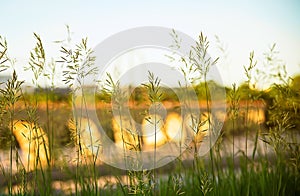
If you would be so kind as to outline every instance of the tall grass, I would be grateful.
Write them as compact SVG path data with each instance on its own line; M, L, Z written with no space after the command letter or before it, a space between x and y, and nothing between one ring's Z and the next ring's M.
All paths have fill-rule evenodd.
M12 78L6 82L4 89L0 89L0 92L2 96L1 102L2 106L1 115L2 119L1 120L2 122L4 115L8 115L9 127L10 147L9 174L9 178L7 186L8 186L8 193L11 194L13 193L12 187L13 179L13 162L16 160L13 160L13 152L15 151L16 153L16 158L17 168L18 166L18 154L15 150L16 146L15 139L13 135L14 124L15 116L17 112L15 105L18 100L21 99L21 86L23 83L23 81L18 81L18 78L16 72L14 68L14 61L8 56L7 52L8 48L7 44L6 39L1 36L0 37L0 45L2 49L0 56L1 67L1 71L5 71L10 68L14 69L13 70Z
M44 80L47 73L46 70L47 63L46 60L46 56L41 38L38 34L34 33L34 37L36 40L36 45L32 51L30 52L30 56L29 63L28 67L25 67L25 71L31 71L34 76L32 81L35 86L40 89L43 88L39 85L40 79ZM52 171L51 173L52 148L50 148L50 151L45 150L46 154L47 164L47 168L41 167L42 180L43 184L39 183L40 179L38 179L38 160L35 166L35 188L47 195L51 194L52 189L51 188L51 179ZM33 132L37 135L37 127L39 127L39 117L37 113L38 106L38 101L36 98L38 96L33 96L35 97L34 103L28 103L28 109L27 107L28 115L28 121L33 124ZM48 91L47 94L47 98L46 102L47 108L46 112L47 120L46 126L50 141L50 147L52 147L53 139L53 129L51 133L50 126L50 114L48 96ZM44 136L42 136L42 140L44 141L42 146L44 149L48 149L48 143L45 142ZM41 150L38 144L37 155L39 162L39 154ZM34 133L29 133L32 134Z
M96 163L98 158L98 154L100 146L98 146L95 153L94 146L96 145L92 137L92 131L89 131L90 147L92 150L91 154L92 154L91 162L87 160L86 153L82 149L84 142L81 137L82 137L81 131L86 131L82 119L87 118L87 129L95 129L90 124L91 120L87 110L87 98L84 91L85 77L97 74L97 69L94 65L95 59L92 49L88 47L87 38L82 39L80 43L73 46L69 27L67 26L68 37L67 38L67 43L61 42L61 56L57 63L61 63L64 67L63 74L65 84L69 86L72 90L72 104L74 115L73 113L74 119L73 120L75 137L72 141L76 140L77 155L76 162L75 187L75 191L76 195L92 192L97 195L98 193L98 185L97 181L98 175L96 168ZM84 172L81 167L87 165L87 172ZM88 180L88 176L92 176L92 180Z
M148 97L151 103L151 107L154 106L154 109L153 114L149 114L153 117L149 117L152 118L154 117L153 121L152 119L146 119L148 122L154 125L154 141L155 139L153 157L154 155L153 163L154 161L153 168L153 174L154 184L153 183L154 190L153 192L155 196L156 195L157 189L157 175L155 169L156 169L157 161L158 161L156 155L157 157L157 133L160 128L158 127L162 119L159 117L160 111L161 110L162 110L160 103L163 95L160 88L160 84L161 80L157 77L155 77L153 73L149 72L148 73L148 84L143 84L146 88L148 92Z
M228 95L226 100L228 104L227 119L228 125L222 131L214 146L210 138L210 150L208 155L201 157L197 153L202 143L195 138L200 134L205 135L207 131L202 128L208 122L208 132L216 126L212 120L210 86L207 76L211 67L216 65L219 58L212 59L208 56L209 42L206 36L201 33L188 56L178 60L185 65L180 68L186 80L184 84L180 84L180 92L185 95L184 99L183 108L189 110L190 100L188 96L191 89L196 90L196 85L200 82L204 82L204 95L207 114L196 115L192 110L187 111L195 137L185 151L181 153L177 160L161 169L135 171L129 169L126 173L127 179L123 181L121 176L112 171L111 177L118 179L116 184L107 184L106 188L100 187L99 182L104 164L98 165L101 146L95 151L92 146L91 159L87 158L83 150L84 142L81 137L82 125L81 118L87 118L88 127L93 129L92 122L88 115L87 97L81 91L85 84L84 78L90 74L96 74L97 70L94 66L93 50L88 47L87 39L82 39L80 43L73 45L70 38L68 43L62 43L60 60L47 62L42 40L39 35L34 34L36 44L30 55L29 64L24 68L33 74L33 84L42 90L39 80L44 80L48 82L46 93L46 123L40 126L39 111L39 101L36 94L35 99L27 99L22 90L23 81L20 81L14 67L14 61L8 55L8 49L6 40L0 36L0 71L12 69L12 76L0 91L0 114L1 126L7 126L9 145L9 168L2 168L0 183L5 185L0 190L10 195L52 195L57 193L53 191L54 174L57 168L62 168L61 175L68 172L68 179L74 183L75 189L68 194L85 195L127 195L131 194L140 195L296 195L300 193L299 182L300 161L299 144L299 122L300 94L299 89L293 87L293 80L287 74L285 65L278 58L275 45L271 46L270 50L265 53L263 64L269 67L272 72L266 73L259 69L259 62L254 59L254 52L250 53L248 66L244 66L246 80L246 84L249 88L246 92L246 98L242 87L234 85L227 89ZM74 141L73 145L76 149L76 165L74 170L67 162L56 166L59 152L55 143L56 138L53 109L56 69L57 64L63 65L63 81L72 88L73 101L70 105L79 109L74 111L76 118L72 119L73 125ZM15 120L24 120L33 123L32 133L37 133L38 127L45 127L49 140L49 155L46 150L47 167L43 169L39 155L40 149L38 149L33 172L29 172L29 165L23 165L20 161L16 140L13 133ZM118 81L114 81L108 72L104 92L110 97L118 113L120 133L123 141L123 159L126 168L131 168L131 164L135 164L135 168L142 168L139 162L130 162L127 156L128 150L136 151L137 155L143 150L143 142L136 127L130 128L124 126L123 115L124 103L128 96ZM153 164L156 169L157 160L157 135L159 121L158 116L160 110L158 102L162 102L164 92L159 79L149 72L148 82L142 85L153 108L153 119L148 119L148 123L153 123L155 138L153 153ZM266 105L266 120L265 125L249 120L249 113L254 106L258 112L261 106L254 104L261 99ZM259 91L254 83L264 79L276 81L267 91ZM18 106L20 102L25 105L25 119L20 119ZM180 39L173 30L174 46L180 47ZM137 142L131 143L124 137L127 133ZM241 136L246 148L239 148L239 140ZM90 131L90 143L93 147L95 143ZM44 138L41 147L46 149L46 140ZM17 168L17 173L13 174L14 164ZM186 162L182 157L190 157ZM185 125L182 120L182 130ZM16 191L13 185L18 185ZM191 87L186 84L195 84ZM84 70L81 65L85 66Z

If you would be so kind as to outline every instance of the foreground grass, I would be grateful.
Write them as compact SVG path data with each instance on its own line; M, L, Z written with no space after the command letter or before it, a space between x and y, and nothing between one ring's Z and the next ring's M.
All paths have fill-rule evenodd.
M82 148L84 144L80 139L80 134L77 127L74 128L75 136L69 140L57 139L64 136L60 133L64 128L56 129L59 120L54 112L56 108L51 103L58 100L54 93L55 62L46 63L45 54L40 36L34 34L37 41L36 47L31 53L29 66L26 68L34 73L34 83L39 89L39 78L44 77L51 82L50 87L41 98L35 94L26 98L23 93L21 87L24 81L19 81L13 65L9 66L13 69L13 76L1 90L0 117L1 126L6 126L7 145L9 153L9 162L8 167L4 167L0 159L0 180L1 184L0 191L3 195L144 195L300 195L299 180L300 176L299 123L299 91L286 75L285 67L278 64L274 55L275 45L266 55L267 64L276 66L278 74L262 77L276 77L279 83L273 85L271 91L267 94L257 91L246 90L246 111L244 115L239 114L242 89L234 85L228 92L227 100L228 106L228 123L221 133L216 144L211 148L207 156L201 158L197 154L197 148L202 145L192 141L191 148L187 148L188 159L183 159L184 155L180 156L177 160L163 168L141 171L121 171L96 162L101 158L94 154L87 156ZM44 123L49 142L50 151L47 157L47 167L40 167L39 150L37 150L35 169L26 172L25 167L21 162L17 144L13 132L13 122L20 117L20 112L16 106L21 101L23 105L23 119L33 123L37 128L40 121L39 104L40 100L46 101ZM211 115L210 111L211 107L209 98L207 77L208 71L218 60L207 60L206 56L208 45L207 38L201 33L196 47L192 48L189 59L184 59L188 71L195 70L200 73L195 80L204 81L198 96L204 96L208 119ZM62 47L62 59L65 66L64 75L66 84L73 84L75 75L82 76L80 66L82 62L87 57L92 61L85 64L88 66L93 63L92 50L87 47L87 39L83 39L75 48L67 49ZM258 100L266 102L267 114L266 127L262 128L259 122L249 123L248 117L250 106ZM151 103L162 102L160 82L153 74L149 73L149 84L143 84L145 88L145 93ZM124 95L118 82L109 77L106 94L115 96L119 111L124 104ZM6 40L0 38L0 70L8 69L7 62L13 63L6 54L7 48ZM57 149L71 144L75 151L72 164L67 161L55 162L63 153ZM251 71L255 69L254 53L250 53L250 65L244 69L248 80L247 87L252 80ZM201 132L202 121L197 118L192 127L196 135ZM242 139L246 147L242 149L237 149L237 135L243 135ZM53 187L54 183L63 184L68 183L63 187L57 189ZM139 143L133 148L139 151L143 143ZM156 164L156 139L153 157ZM182 86L183 91L186 92L193 88ZM83 110L88 108L82 96ZM109 125L110 121L105 118L105 124ZM90 73L97 71L91 68ZM209 119L209 130L212 126ZM17 170L16 174L13 173L13 168ZM124 143L123 148L130 144ZM251 149L248 143L253 143ZM75 118L74 125L78 124ZM99 181L104 179L104 184ZM44 73L45 69L50 72Z
M294 160L289 154L277 154L272 150L268 153L261 153L261 147L257 147L258 154L254 157L249 156L245 156L243 149L234 156L224 150L218 150L218 148L227 150L230 143L229 139L225 139L213 148L214 168L216 173L211 173L211 157L207 155L194 161L190 153L190 158L183 160L178 159L162 168L156 169L156 179L154 182L152 173L139 172L119 170L110 166L101 164L96 166L96 179L93 177L94 173L89 171L93 169L92 165L83 165L70 167L68 164L57 168L52 168L51 182L46 184L42 180L48 179L43 177L41 171L26 173L19 173L13 177L13 187L16 188L12 195L33 195L37 194L44 195L49 193L44 186L52 186L51 195L133 195L235 195L297 195L300 193L299 180L299 169L293 164L300 160ZM1 195L9 195L7 191L6 184L10 180L7 172L1 178ZM34 186L36 177L39 183L35 189ZM25 190L21 189L23 185L27 185ZM195 168L195 161L197 161L197 168ZM55 188L54 184L61 184ZM74 173L77 167L78 174ZM97 188L92 184L97 183ZM76 182L78 187L74 188ZM254 150L252 147L247 150ZM3 182L4 177L7 181ZM131 179L134 183L130 184Z

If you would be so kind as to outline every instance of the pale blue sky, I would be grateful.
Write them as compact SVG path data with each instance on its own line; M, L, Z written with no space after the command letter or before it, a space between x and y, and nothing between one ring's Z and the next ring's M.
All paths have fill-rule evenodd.
M9 45L10 56L16 57L19 71L21 77L28 80L20 67L28 60L30 51L34 46L33 32L40 34L44 43L49 58L57 56L58 45L52 41L64 39L66 34L65 24L70 25L75 41L88 35L91 46L95 46L109 36L130 28L144 26L162 26L179 30L195 38L202 31L214 44L214 35L218 35L228 48L229 56L225 63L227 67L220 70L225 84L229 85L235 82L239 83L244 79L242 66L248 63L249 52L254 50L260 59L261 55L272 43L277 43L281 58L287 63L287 68L290 74L300 73L300 1L294 0L279 1L275 0L261 1L257 0L247 1L235 1L231 0L225 1L193 1L189 0L183 1L139 1L135 0L119 1L46 1L13 1L5 0L0 2L0 34L6 37Z

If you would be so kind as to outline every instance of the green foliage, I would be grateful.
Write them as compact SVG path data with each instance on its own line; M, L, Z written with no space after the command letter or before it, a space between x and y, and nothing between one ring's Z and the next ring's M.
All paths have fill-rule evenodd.
M161 80L157 77L155 78L153 73L149 72L148 73L148 79L149 83L147 84L143 84L143 86L147 89L149 100L150 98L151 103L160 102L162 99L163 94L162 93L160 85Z
M7 70L9 67L8 63L10 59L9 58L7 54L7 42L5 38L3 38L0 34L0 73Z
M33 84L39 87L38 79L39 79L42 74L42 71L43 73L46 62L46 58L44 49L40 36L35 33L34 32L34 36L37 42L35 48L30 53L30 58L28 67L25 67L24 71L30 71L33 73L34 77L32 80Z
M137 104L140 104L145 103L145 99L147 96L147 91L145 87L136 87L131 94L130 98L132 98L129 100L137 102Z
M206 85L204 82L198 83L200 84L195 85L194 89L198 97L198 100L201 101L208 99L211 100L211 98L210 94L213 93L214 95L215 100L218 101L219 98L219 101L223 101L221 100L223 96L223 91L224 87L211 80L206 82L208 83ZM206 92L207 86L209 86L209 90L208 97L206 96Z
M93 50L87 46L89 45L87 45L88 38L83 38L80 43L75 45L75 48L72 48L71 41L69 38L67 43L69 46L67 49L65 46L61 46L61 59L57 62L62 64L64 66L63 75L64 79L63 80L70 88L73 87L75 81L79 86L84 85L84 78L90 75L92 75L96 74L98 70L97 67L93 66L95 61L95 56L93 56ZM69 28L67 25L69 37L70 35Z
M0 93L3 97L4 101L8 106L9 107L13 107L21 98L22 97L21 92L21 86L24 82L25 81L20 81L18 80L16 72L14 70L12 77L12 79L8 80L6 84L4 89L0 89Z
M54 88L53 90L49 89L38 88L37 90L36 88L34 93L24 93L23 96L24 99L31 103L36 100L38 102L47 102L47 101L49 98L49 94L51 94L51 102L56 103L62 103L64 102L69 103L71 100L70 90L66 88L60 89L62 88Z
M215 65L217 62L219 58L217 58L213 60L208 54L209 41L208 40L206 36L201 32L199 36L198 35L198 40L196 41L196 45L191 47L190 56L189 55L189 60L191 63L191 70L192 70L197 73L197 77L194 78L195 81L204 80L204 82L207 82L207 75L211 67Z

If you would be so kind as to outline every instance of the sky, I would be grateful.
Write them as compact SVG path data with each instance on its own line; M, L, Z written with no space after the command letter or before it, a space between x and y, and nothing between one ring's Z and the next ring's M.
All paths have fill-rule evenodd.
M292 76L300 72L300 1L294 0L268 0L264 1L256 0L249 1L237 0L219 1L215 0L197 1L188 0L184 1L170 0L160 1L156 0L148 1L129 0L125 1L73 1L69 0L61 1L35 1L31 0L25 1L5 0L0 2L0 34L7 39L9 55L16 59L16 68L20 77L30 83L30 76L22 70L28 61L30 52L34 47L35 42L33 32L39 33L44 44L48 62L52 58L57 59L59 55L59 45L53 41L66 39L66 25L70 26L74 43L87 36L90 46L94 47L108 37L121 31L137 27L150 26L160 26L174 29L183 32L196 39L200 32L204 33L210 42L211 56L219 56L215 35L220 38L222 44L226 50L226 58L221 58L219 69L224 84L228 86L234 83L242 83L245 79L243 67L249 63L249 52L254 51L258 62L262 62L263 54L275 42L280 57L286 63L288 74ZM61 80L56 83L61 84Z

